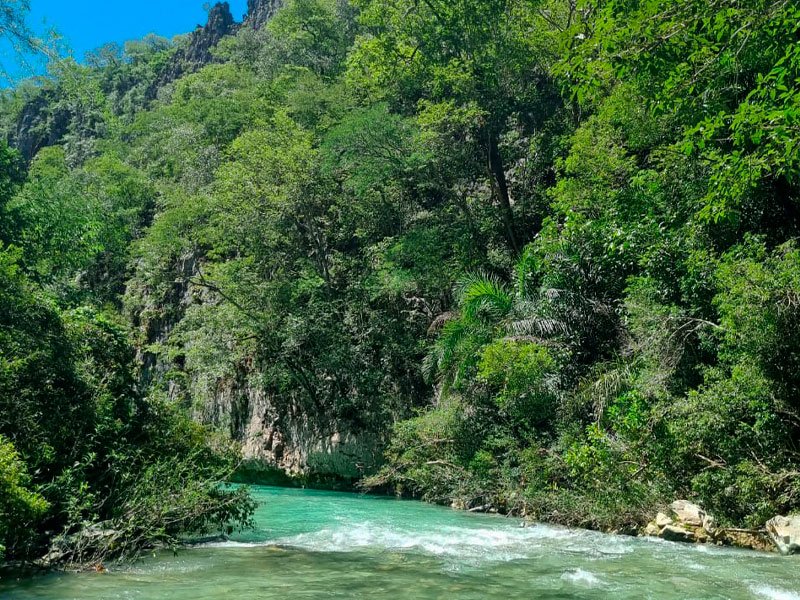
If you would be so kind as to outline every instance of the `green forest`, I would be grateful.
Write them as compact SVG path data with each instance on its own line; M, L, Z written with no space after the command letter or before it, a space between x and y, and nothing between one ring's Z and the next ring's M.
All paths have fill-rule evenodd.
M102 47L82 60L52 59L47 74L21 82L0 96L0 414L0 547L6 560L88 561L134 555L155 545L176 546L186 536L248 527L254 506L246 488L223 483L243 479L242 416L219 399L232 382L257 394L293 423L323 424L361 439L377 459L353 461L346 484L451 505L603 530L639 532L658 510L679 497L698 502L724 526L758 529L771 517L800 510L800 4L784 0L287 0L262 5L269 18L235 24L225 3L210 8L208 26L171 40L155 36ZM1 32L24 13L0 15Z

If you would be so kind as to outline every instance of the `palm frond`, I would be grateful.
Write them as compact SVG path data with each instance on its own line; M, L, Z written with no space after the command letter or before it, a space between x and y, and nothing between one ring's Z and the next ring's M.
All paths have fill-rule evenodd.
M496 275L479 273L466 275L459 283L458 289L462 314L469 320L477 320L481 314L485 314L496 320L500 320L507 316L513 306L513 298L506 285Z
M552 337L561 334L566 334L568 329L565 323L560 320L538 316L532 316L514 321L509 325L509 329L515 336L529 336Z

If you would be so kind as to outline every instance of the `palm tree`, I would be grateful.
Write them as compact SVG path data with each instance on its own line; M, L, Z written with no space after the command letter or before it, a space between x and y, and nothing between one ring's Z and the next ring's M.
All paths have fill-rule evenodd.
M537 256L530 245L523 252L516 264L513 284L508 284L494 274L481 273L465 275L456 285L457 311L443 314L432 324L431 331L440 331L438 338L424 364L426 376L431 379L436 375L440 376L443 393L470 377L479 361L481 350L492 341L505 338L524 342L541 343L567 331L566 324L558 318L551 316L550 302L555 296L552 290L543 291L536 286Z

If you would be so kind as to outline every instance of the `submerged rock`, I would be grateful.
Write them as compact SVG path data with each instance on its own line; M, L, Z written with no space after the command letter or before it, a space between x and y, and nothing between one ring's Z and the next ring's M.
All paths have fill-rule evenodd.
M792 517L777 516L767 522L766 527L768 534L775 545L782 554L795 554L800 552L800 515L790 516Z

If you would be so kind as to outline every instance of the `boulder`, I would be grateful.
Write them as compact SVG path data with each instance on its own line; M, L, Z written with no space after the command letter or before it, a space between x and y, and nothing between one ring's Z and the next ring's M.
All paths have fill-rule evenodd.
M670 505L675 520L682 524L697 527L703 527L706 514L704 510L699 506L685 500L677 500Z
M661 529L660 536L662 538L669 541L680 542L696 542L696 537L693 531L677 525L668 525Z
M657 536L661 533L661 528L654 522L650 522L645 528L644 535L649 536Z
M777 516L767 522L766 527L768 533L771 539L781 553L785 555L791 554L800 553L800 515L796 515L791 517Z
M654 523L659 529L673 524L673 519L660 511L656 516Z
M685 500L677 500L670 505L671 515L660 512L656 515L655 519L648 524L644 531L645 536L658 536L669 541L684 542L696 542L703 543L715 541L717 534L714 518L708 514L699 506Z

